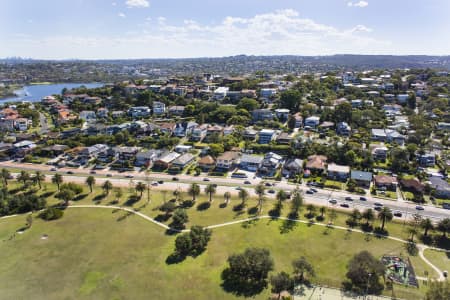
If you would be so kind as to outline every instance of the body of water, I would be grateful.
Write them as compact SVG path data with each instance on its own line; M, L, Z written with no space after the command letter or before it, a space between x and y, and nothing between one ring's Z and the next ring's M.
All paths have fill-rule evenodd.
M85 86L87 88L96 88L105 85L101 83L62 83L60 84L55 84L33 85L28 85L19 90L16 90L15 92L17 96L13 97L4 98L0 99L0 103L11 102L29 101L30 102L39 102L43 97L55 94L60 94L64 88L70 89L77 88L81 86Z

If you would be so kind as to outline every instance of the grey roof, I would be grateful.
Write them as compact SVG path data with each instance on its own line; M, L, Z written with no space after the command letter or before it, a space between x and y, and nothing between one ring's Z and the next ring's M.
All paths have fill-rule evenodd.
M366 181L371 181L372 179L372 173L370 172L366 172L362 171L352 170L351 173L351 179Z
M194 155L193 155L189 153L186 153L182 155L174 160L172 163L178 165L184 165L188 163L194 159Z
M432 187L436 188L438 190L446 190L450 191L450 186L448 182L439 177L433 176L429 178L430 184L431 182Z
M262 156L258 156L254 155L243 154L241 158L241 163L250 163L257 164L261 163L264 158Z

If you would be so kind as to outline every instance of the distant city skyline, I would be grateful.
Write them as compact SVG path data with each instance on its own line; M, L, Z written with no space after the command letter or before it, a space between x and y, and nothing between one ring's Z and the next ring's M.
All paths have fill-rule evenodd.
M365 1L353 0L231 0L224 2L213 1L151 0L19 0L1 0L0 8L0 57L23 57L39 59L111 59L217 57L243 54L250 55L326 55L339 54L450 55L450 40L446 31L450 26L450 0L430 0L426 1L410 0L369 0Z

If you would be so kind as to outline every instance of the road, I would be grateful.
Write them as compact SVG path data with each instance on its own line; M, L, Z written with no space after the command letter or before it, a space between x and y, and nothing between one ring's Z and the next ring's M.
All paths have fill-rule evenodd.
M46 116L42 113L40 112L39 114L41 130L40 131L41 134L45 134L48 133L48 125Z
M174 190L178 188L186 191L191 183L198 183L202 190L208 184L217 184L217 191L216 195L222 195L227 191L234 195L238 194L237 187L246 188L251 196L256 196L254 190L254 186L263 181L261 178L245 179L214 177L209 177L209 181L203 181L203 177L199 177L187 175L177 175L178 181L173 181L173 175L161 173L149 173L148 176L143 172L138 172L134 171L121 173L107 170L96 170L94 174L90 174L90 169L84 169L60 168L57 172L64 175L64 180L84 184L86 177L90 175L95 176L97 184L101 184L108 179L113 185L118 186L127 187L139 181L148 181L164 180L163 185L153 186L152 189L159 190ZM370 195L365 195L366 201L359 200L359 196L343 191L335 191L320 189L314 194L307 194L306 192L309 188L304 184L297 187L304 192L305 203L311 204L344 210L350 210L354 208L361 210L369 208L375 208L374 204L377 202L392 209L402 212L402 217L405 221L411 219L414 214L419 214L424 217L428 217L435 221L450 217L450 210L446 210L438 207L424 205L424 210L420 211L416 209L416 204L404 201L387 200L373 197ZM42 171L46 176L48 181L54 172L50 171L51 167L44 165L21 163L9 161L5 162L0 162L0 168L4 168L21 169L31 171ZM297 185L283 181L280 182L270 181L276 185L272 187L266 189L293 191ZM271 194L266 191L266 197L269 199L275 199L275 193ZM338 203L334 205L329 202L330 199L336 199ZM351 197L354 201L346 201L345 197ZM349 208L340 207L344 203L348 204ZM251 184L243 184L247 179ZM74 174L66 174L71 171Z

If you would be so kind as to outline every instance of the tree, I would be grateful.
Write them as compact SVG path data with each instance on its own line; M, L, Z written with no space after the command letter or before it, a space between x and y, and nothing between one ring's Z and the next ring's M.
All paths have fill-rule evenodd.
M211 236L211 232L209 229L201 227L202 226L192 226L190 231L188 234L190 238L191 242L191 248L188 253L194 257L195 257L201 254L206 248Z
M257 194L258 198L258 212L261 213L262 209L262 205L264 200L265 188L264 184L261 181L255 188L255 193Z
M354 209L347 220L346 221L347 225L350 225L348 226L353 227L357 225L362 216L359 210L358 209Z
M8 186L8 181L11 177L11 173L7 169L3 168L1 171L0 177L1 176L3 182L3 186L6 187Z
M283 204L282 203L287 199L287 195L285 191L283 190L279 190L276 195L276 199L278 200L278 204L281 210Z
M291 111L298 111L298 109L302 96L302 94L297 90L290 89L281 93L280 100L281 106L290 110Z
M175 203L174 203L171 201L170 201L162 204L159 209L164 212L165 212L166 217L168 217L170 213L174 211L176 207Z
M346 276L350 281L347 286L347 288L361 294L367 290L369 294L379 294L384 289L384 285L380 281L380 276L383 276L385 271L385 266L377 259L371 254L367 251L362 251L354 256L349 262L347 266L347 271Z
M105 194L107 195L105 196L108 196L110 191L113 187L112 183L108 180L107 180L103 183L102 188L103 189Z
M446 300L450 299L450 283L448 280L444 281L434 281L434 280L429 283L429 288L427 292L426 293L425 300Z
M424 218L420 223L420 228L421 226L424 231L423 234L425 237L428 236L428 231L434 229L433 223L430 218Z
M267 285L268 273L273 270L274 264L273 260L268 249L260 248L251 248L247 248L243 253L233 254L228 257L228 261L229 267L223 272L222 277L224 280L224 286L239 295L251 296L262 291Z
M437 228L441 233L442 231L442 236L445 237L447 233L450 233L450 218L447 218L440 220L438 224L437 223Z
M205 193L209 195L209 202L212 202L212 195L216 193L216 187L214 185L210 184L205 187Z
M196 197L200 194L200 186L198 184L194 183L192 183L189 188L188 191L188 193L191 197L192 195L192 201L194 202L196 201Z
M294 274L298 279L300 282L304 282L305 278L305 274L309 274L307 275L313 277L315 276L315 272L313 266L308 262L306 258L302 256L298 259L293 261L292 265L294 269Z
M270 281L270 282L272 286L271 292L278 294L278 298L279 300L281 296L281 292L286 291L292 290L294 287L294 282L292 278L285 272L283 271L279 273L271 276Z
M70 200L72 200L75 196L75 192L72 190L68 188L63 188L65 189L61 189L55 196L57 198L63 200L65 205L67 206Z
M39 214L39 217L47 221L54 220L58 219L62 217L64 213L64 211L60 209L52 207L50 207L46 209Z
M323 206L319 208L320 216L320 217L323 221L324 218L324 214L326 213L327 208L324 206Z
M142 198L143 192L144 192L146 188L146 184L142 183L143 182L138 182L135 187L136 192L140 193L140 198Z
M335 210L333 209L332 208L329 212L329 216L330 224L333 224L334 222L337 218L337 214Z
M381 220L382 223L381 228L382 232L384 230L385 222L391 221L393 219L393 215L391 209L387 207L383 207L379 213L378 214L378 219Z
M369 208L370 209L365 210L362 214L362 218L366 220L366 226L368 227L370 222L374 220L375 218L375 216L373 210Z
M296 120L294 116L293 115L289 115L288 118L287 124L288 128L292 130L294 129L296 124Z
M26 185L29 180L30 180L30 176L29 173L23 170L22 170L17 177L17 181L18 181L23 183L23 185Z
M63 181L63 178L61 174L56 173L52 178L52 183L56 184L59 192L60 189L60 186Z
M297 216L300 209L303 204L303 197L300 191L299 190L295 190L293 194L292 202L291 207L292 213Z
M231 193L227 191L227 192L224 193L224 198L226 203L229 203L231 197Z
M40 171L36 171L34 176L33 177L33 181L37 182L40 190L42 188L41 183L41 182L45 180L45 175Z
M242 98L236 106L236 109L244 109L250 112L259 107L259 103L257 100L249 98Z
M185 209L181 209L182 208L175 210L175 211L172 217L173 221L172 225L177 229L182 229L184 228L184 224L188 222L189 219Z
M92 193L93 189L93 184L94 186L96 181L94 177L95 176L88 176L86 179L86 183L89 187L90 189L90 193Z
M240 189L238 194L240 199L241 199L241 204L244 208L249 195L248 191L245 189L242 188Z
M115 198L118 203L120 199L123 195L122 189L118 188L115 190Z
M191 250L192 248L192 240L189 234L187 233L183 234L178 236L177 237L175 241L175 252L180 255L185 256L187 256Z

